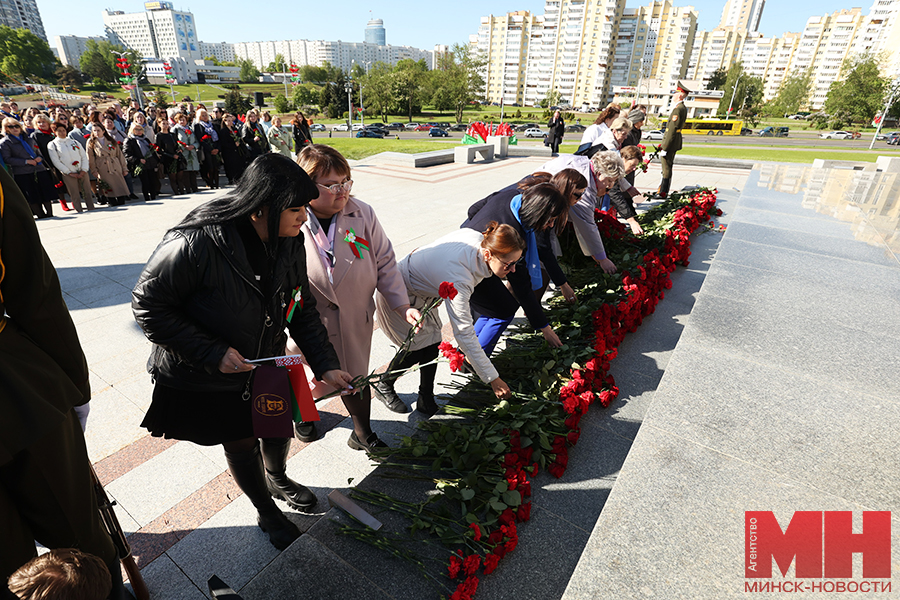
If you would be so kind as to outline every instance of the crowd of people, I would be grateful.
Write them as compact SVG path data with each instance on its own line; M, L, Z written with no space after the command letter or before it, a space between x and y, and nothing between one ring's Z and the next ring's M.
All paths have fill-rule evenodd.
M118 206L141 198L135 193L134 180L140 180L140 191L145 201L154 200L161 194L161 180L168 179L173 196L199 192L199 178L208 189L219 189L222 169L229 184L236 184L249 163L256 157L269 152L278 152L289 157L304 146L312 143L308 121L301 112L292 119L292 132L282 126L279 116L265 122L255 109L244 115L232 115L217 107L211 110L202 104L183 103L163 110L139 108L135 101L126 112L118 102L103 110L93 105L72 109L57 107L42 111L33 106L20 114L17 103L0 103L2 134L0 142L0 165L12 175L38 219L52 217L55 202L64 211L94 210L99 206Z
M466 369L477 376L500 399L511 398L511 389L491 360L492 352L519 308L551 347L565 344L548 320L540 299L551 282L571 304L578 301L560 265L558 235L571 222L581 248L605 273L615 272L593 217L607 193L617 207L642 199L627 178L644 160L636 145L644 112L634 108L625 119L611 107L602 112L579 153L554 157L535 172L471 204L458 230L422 245L398 260L373 206L354 195L351 164L333 147L313 144L301 114L289 134L276 117L268 124L253 110L241 121L219 109L182 105L163 112L129 109L126 119L117 105L106 111L55 111L30 115L31 134L9 105L0 104L3 120L2 156L18 186L2 171L0 185L13 204L0 203L0 243L11 264L0 275L0 351L15 357L0 374L20 388L0 390L2 408L27 400L27 411L4 409L4 441L0 449L0 484L18 498L5 513L4 530L18 532L15 555L1 565L7 576L32 557L35 537L53 548L75 546L101 557L85 568L106 572L97 593L126 598L109 539L99 528L91 493L82 430L89 393L87 367L55 275L31 220L51 216L54 201L92 210L96 203L118 204L132 197L136 177L147 200L160 194L159 180L167 175L176 193L198 190L197 174L209 188L217 189L220 164L234 189L198 207L166 233L141 274L131 296L134 317L153 346L148 366L153 379L152 399L142 424L151 434L207 446L222 445L230 473L256 509L258 524L275 547L284 549L301 535L295 523L286 517L274 500L307 512L317 504L316 494L286 475L291 437L272 437L257 429L250 400L258 360L294 354L302 361L314 399L339 392L353 425L347 443L353 450L374 451L388 447L371 427L372 393L392 412L408 412L410 408L396 392L393 381L418 364L419 384L415 409L429 416L438 411L434 390L442 325L438 311L423 311L445 296L447 314ZM386 368L393 374L372 386L353 387L368 372L375 318L388 338L399 346L415 332L407 352L397 355ZM80 507L59 517L64 536L43 526L54 517L23 509L34 490L59 487L58 497ZM11 591L41 584L34 575L48 566L27 566L8 582ZM28 465L47 462L53 482L22 479ZM307 443L319 438L315 422L299 422L293 434ZM64 552L46 559L51 563L91 562L79 555ZM52 378L13 376L13 369L52 370ZM32 436L23 424L44 422L31 413L54 417ZM53 429L55 447L36 445L33 440ZM50 352L43 361L30 361L29 353ZM55 299L53 305L31 302L38 295ZM72 455L71 462L56 461L58 454Z

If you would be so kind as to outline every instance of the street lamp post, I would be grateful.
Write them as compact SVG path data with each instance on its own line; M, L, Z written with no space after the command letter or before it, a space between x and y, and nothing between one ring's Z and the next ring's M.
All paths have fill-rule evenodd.
M286 63L282 62L283 72L283 81L284 85L285 97L288 98L287 77L286 71L287 71L286 67Z
M728 111L726 114L726 120L728 120L732 111L732 107L735 96L738 86L739 82L743 75L743 73L741 73L738 78L734 85L733 92L729 106Z
M347 92L348 102L348 132L351 133L352 138L352 94L353 88L351 80L348 79L345 85L345 91Z

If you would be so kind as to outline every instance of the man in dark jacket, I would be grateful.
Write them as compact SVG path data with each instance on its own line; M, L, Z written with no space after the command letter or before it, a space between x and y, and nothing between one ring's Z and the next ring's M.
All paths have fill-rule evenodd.
M675 154L682 148L682 136L681 131L685 124L687 116L687 110L684 104L684 100L691 92L679 80L675 95L675 106L672 111L661 145L660 157L662 169L662 179L656 195L657 198L666 198L670 188Z
M9 175L0 168L0 346L0 541L0 590L4 591L7 577L36 555L35 540L50 548L73 547L100 557L113 575L113 598L126 597L115 546L100 522L84 438L74 407L86 404L90 398L88 367L73 323L63 299L57 274L39 239L38 232L25 199Z

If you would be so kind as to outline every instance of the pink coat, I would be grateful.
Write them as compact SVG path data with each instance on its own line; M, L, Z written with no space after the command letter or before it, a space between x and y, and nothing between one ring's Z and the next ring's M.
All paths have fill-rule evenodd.
M374 322L375 305L374 296L376 289L384 296L392 309L407 305L409 301L404 281L397 267L394 251L371 206L351 197L342 211L335 216L333 285L329 280L307 223L303 227L309 281L317 302L317 308L341 363L341 368L355 377L368 374ZM371 251L361 250L362 258L357 258L345 238L349 229L353 229L356 236L368 241ZM329 386L323 385L313 392L316 397L332 391Z

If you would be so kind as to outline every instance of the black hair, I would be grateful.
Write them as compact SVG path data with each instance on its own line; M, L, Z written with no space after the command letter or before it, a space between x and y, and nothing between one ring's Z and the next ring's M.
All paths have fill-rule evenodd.
M286 209L304 206L319 195L316 185L301 167L280 153L268 153L258 157L247 167L234 190L222 197L204 204L191 211L175 229L197 228L212 224L220 224L247 219L268 206L269 245L277 246L281 213Z
M568 201L556 186L550 183L539 183L529 187L522 192L522 204L519 214L523 227L527 230L541 231L549 227L553 220L562 216L569 208Z

